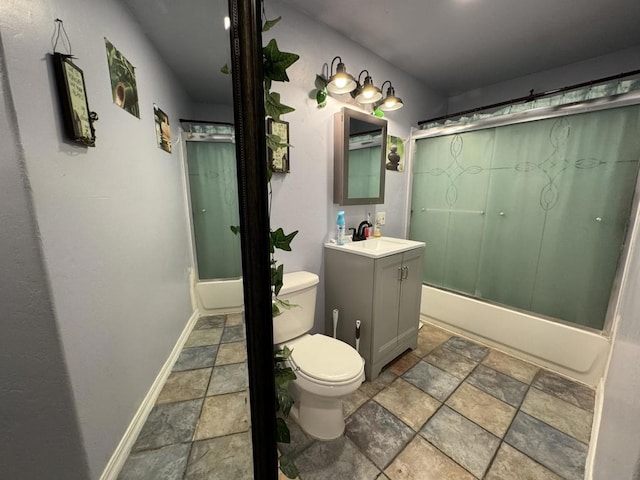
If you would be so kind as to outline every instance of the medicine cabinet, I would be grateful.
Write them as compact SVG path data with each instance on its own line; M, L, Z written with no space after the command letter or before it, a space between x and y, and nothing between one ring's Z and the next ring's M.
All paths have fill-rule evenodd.
M385 160L387 133L387 124L386 120L361 112L344 107L340 112L336 113L334 117L334 203L342 205L384 204L385 174Z

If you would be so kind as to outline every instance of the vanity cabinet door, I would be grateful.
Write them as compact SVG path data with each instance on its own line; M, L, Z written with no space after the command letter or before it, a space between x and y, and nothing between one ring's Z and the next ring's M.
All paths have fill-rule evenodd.
M399 344L410 342L409 348L416 348L417 335L420 313L420 307L422 287L422 278L424 249L417 249L404 253L402 262L404 271L401 286L401 291L399 305L397 339Z
M374 285L375 290L374 295L374 313L375 317L374 324L374 335L372 351L376 358L382 357L394 350L397 344L398 330L398 311L400 300L402 265L402 253L382 258L376 260Z

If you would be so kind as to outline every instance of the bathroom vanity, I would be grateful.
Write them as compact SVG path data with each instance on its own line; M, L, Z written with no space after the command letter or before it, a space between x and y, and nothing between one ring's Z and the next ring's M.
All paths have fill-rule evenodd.
M416 347L419 321L424 252L425 244L421 242L385 237L381 237L343 245L325 244L325 311L327 336L333 333L333 310L338 308L337 338L356 347L356 321L361 320L359 351L365 361L365 373L367 380L375 379L383 367L407 349Z

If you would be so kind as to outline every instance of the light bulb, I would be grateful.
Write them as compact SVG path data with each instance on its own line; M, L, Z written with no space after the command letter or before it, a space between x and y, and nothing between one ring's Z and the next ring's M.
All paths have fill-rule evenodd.
M363 91L363 96L368 99L370 99L373 95L374 92L370 90L367 90Z
M347 79L345 78L338 78L336 79L335 79L334 83L336 87L341 89L345 87L347 83Z

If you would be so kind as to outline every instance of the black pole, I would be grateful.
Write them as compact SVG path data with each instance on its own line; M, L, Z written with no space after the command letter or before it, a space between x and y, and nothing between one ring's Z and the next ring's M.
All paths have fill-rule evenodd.
M262 61L261 18L261 0L229 0L229 9L231 21L231 45L238 183L238 190L242 254L244 305L247 339L254 478L258 480L277 480L277 466L273 348L273 333L271 303L266 145Z
M532 101L539 98L577 89L631 76L640 74L640 69L636 70L585 82L550 90L544 92L536 93L531 89L529 95L475 108L441 116L417 122L419 126L424 124L446 120L448 119L495 108L523 102Z

